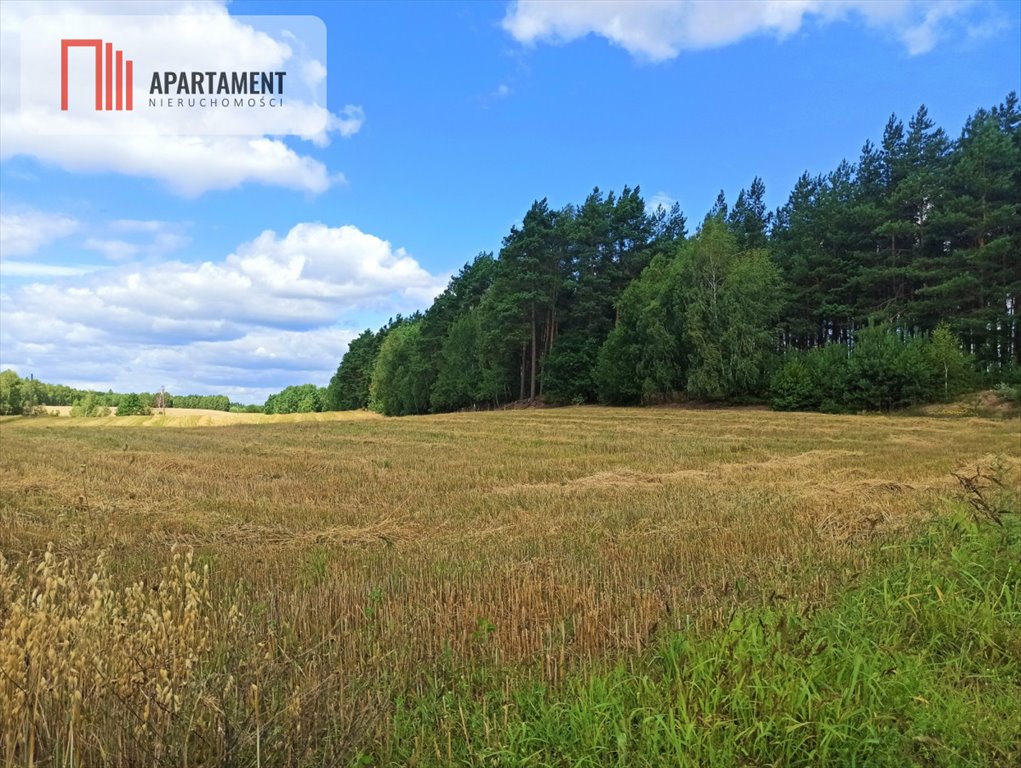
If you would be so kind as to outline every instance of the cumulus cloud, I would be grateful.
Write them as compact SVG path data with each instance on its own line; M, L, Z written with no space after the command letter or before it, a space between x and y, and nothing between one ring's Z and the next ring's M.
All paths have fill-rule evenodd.
M17 155L27 155L75 172L111 172L157 179L182 196L195 197L208 191L233 189L248 181L313 193L325 192L333 183L344 181L342 174L330 174L322 163L310 157L301 155L279 140L264 138L249 139L237 137L157 137L141 134L133 136L79 135L53 137L40 133L28 116L0 118L0 128L4 133L2 159Z
M282 236L268 229L221 260L196 263L169 261L143 266L129 264L66 281L32 282L0 296L0 365L31 371L41 379L127 388L167 388L230 392L257 400L285 385L310 380L325 384L355 333L338 325L354 310L366 308L392 312L413 310L427 303L442 290L449 276L431 274L404 250L353 226L330 227L319 223L301 223ZM127 230L151 226L143 222L114 223Z
M964 0L893 0L889 3L870 0L732 0L728 2L708 2L704 0L606 0L600 3L581 0L518 0L509 7L503 22L503 28L519 42L529 45L539 42L567 43L590 34L599 35L643 60L660 61L674 58L682 52L722 47L754 35L769 35L782 39L798 31L810 19L826 22L856 18L874 28L888 31L901 41L912 56L927 52L950 33L952 21L971 9L973 4Z
M144 51L145 60L156 70L176 68L175 64L202 56L203 69L272 71L294 65L292 84L297 88L325 88L326 67L296 44L290 45L231 16L220 2L199 0L187 4L173 3L32 2L0 3L0 22L5 40L0 94L5 105L0 118L0 159L26 155L70 171L94 173L112 172L158 180L188 198L253 182L318 194L345 180L342 173L330 172L322 162L288 145L278 136L291 133L318 146L325 146L333 135L349 138L359 131L366 116L359 105L347 105L336 115L306 98L288 97L281 108L259 111L258 135L251 135L252 118L232 110L207 110L199 115L185 110L156 110L143 114L138 105L148 96L148 82L136 71L134 112L52 111L53 74L40 67L21 67L20 79L10 73L19 71L18 34L30 30L38 55L57 48L65 29L104 29L104 35L129 51ZM53 67L52 55L40 60Z
M27 208L0 212L0 254L5 259L9 257L31 255L45 245L72 234L78 230L80 225L76 219L61 214L49 213Z

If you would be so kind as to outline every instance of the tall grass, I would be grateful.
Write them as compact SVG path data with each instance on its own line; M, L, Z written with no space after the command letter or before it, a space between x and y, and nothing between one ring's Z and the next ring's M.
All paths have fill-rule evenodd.
M822 612L772 606L738 610L724 629L709 633L687 632L668 635L638 663L586 670L554 688L532 684L481 697L437 689L405 703L398 713L393 763L422 765L587 766L1005 766L1021 765L1021 524L1011 520L1002 534L961 514L935 524L917 543L902 548L894 561Z
M193 732L207 739L218 716L217 698L211 695L208 659L214 628L209 606L208 569L196 569L191 553L176 552L155 583L137 582L120 591L113 586L103 554L88 569L55 557L50 548L37 563L15 567L0 554L0 727L6 765L26 764L81 765L113 751L144 755L149 763L186 763ZM239 618L236 607L230 606L223 620L227 628ZM216 681L221 686L231 684L229 678ZM109 741L115 733L120 743Z

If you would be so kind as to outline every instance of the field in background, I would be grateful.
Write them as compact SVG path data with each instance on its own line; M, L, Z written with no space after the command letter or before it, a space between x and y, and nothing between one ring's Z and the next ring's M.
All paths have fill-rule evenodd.
M338 412L291 414L238 413L207 409L169 408L144 416L128 416L116 417L116 407L112 407L110 415L102 417L76 418L66 426L85 427L133 427L146 426L169 427L195 427L282 423L313 420L349 420L380 418L375 414L363 411L343 413ZM46 406L45 410L48 414L62 419L70 417L71 406Z
M211 762L229 754L240 764L341 764L360 753L442 763L470 728L457 698L504 691L503 717L510 717L511 690L535 682L553 686L606 662L633 665L673 629L696 634L727 626L737 605L827 605L885 556L877 543L901 541L959 496L951 471L980 465L1018 476L1018 421L645 409L585 408L383 419L367 414L315 414L296 417L237 414L6 421L0 428L0 549L6 559L0 593L14 606L33 585L45 597L15 630L9 616L0 644L10 700L4 730L43 756L121 752L147 763ZM426 719L408 744L390 744L395 715L420 705ZM66 664L13 651L34 643L65 648ZM152 429L216 423L217 429Z

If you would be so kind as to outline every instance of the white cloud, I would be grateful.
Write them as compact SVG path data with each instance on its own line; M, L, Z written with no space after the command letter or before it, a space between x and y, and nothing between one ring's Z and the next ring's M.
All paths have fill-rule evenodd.
M347 138L357 134L365 120L361 106L347 105L336 115L297 99L286 99L283 107L268 113L274 122L266 130L267 136L221 135L184 136L164 125L171 111L147 117L138 113L52 113L52 104L43 109L26 102L25 94L52 92L52 82L34 84L32 69L22 73L21 82L10 74L18 69L17 45L4 45L3 60L5 75L0 81L0 93L6 106L0 115L0 159L26 155L69 171L89 173L110 172L155 179L183 196L194 197L211 190L227 190L252 182L317 194L345 181L342 173L330 172L322 162L288 145L276 135L295 133L318 146L326 146L332 134ZM189 3L48 3L42 2L0 3L0 22L6 42L27 23L57 33L60 22L72 18L91 20L102 14L121 14L103 20L113 28L112 36L131 50L145 49L148 61L176 60L193 50L222 52L224 69L280 66L298 52L230 16L221 3L201 0ZM178 118L196 133L244 134L251 131L233 113L211 110L200 125L185 111ZM179 26L179 32L176 46L164 50L155 45L146 46L153 24ZM299 60L296 82L324 82L325 69L319 61ZM130 132L99 129L103 126L125 123Z
M79 228L79 222L74 218L60 214L50 213L26 208L0 212L0 254L5 259L9 257L31 255L42 247L76 232Z
M156 220L119 219L109 223L112 230L124 232L157 232L163 229L167 226L167 222Z
M116 220L109 223L107 228L118 236L110 237L88 237L83 244L84 248L100 253L108 259L114 261L124 261L141 256L151 257L160 257L183 248L191 242L190 238L177 231L180 225L169 222L154 220Z
M311 85L317 85L327 76L327 69L317 60L310 60L303 63L301 70L302 78Z
M132 339L146 335L164 338L208 338L239 331L247 326L294 327L328 325L349 309L399 302L416 303L422 291L435 296L445 282L429 273L401 249L395 249L387 242L350 226L331 228L321 224L298 224L283 238L268 230L221 261L194 263L167 261L158 265L130 266L100 276L86 285L33 284L23 287L15 295L19 309L39 314L48 312L104 328L110 335ZM106 318L117 320L111 326Z
M153 389L165 384L173 391L235 391L256 400L287 385L310 380L325 385L355 332L337 326L357 308L407 312L424 306L443 289L449 276L431 274L404 250L352 226L329 227L318 223L301 223L282 236L267 230L221 260L196 263L170 261L142 266L128 264L76 278L74 282L34 282L0 296L0 364L34 372L38 378L126 389ZM125 229L148 227L141 223L114 222Z
M668 212L674 204L678 202L677 200L666 193L661 191L653 195L649 200L647 206L647 210L654 212L661 207Z
M0 277L32 278L59 277L67 277L83 275L96 270L100 267L88 266L69 266L49 264L31 261L18 261L2 260L0 264Z
M83 244L86 249L97 251L110 260L119 261L130 259L137 255L140 249L138 245L121 240L113 239L87 238Z
M89 235L77 245L85 249L95 251L112 261L124 261L138 257L157 258L181 249L190 243L190 239L180 231L183 225L171 222L152 220L115 220L105 225L84 223L67 215L23 207L15 207L0 213L0 275L11 278L68 277L82 275L105 268L97 265L61 264L21 260L55 242L85 230ZM116 236L101 236L104 229Z
M300 155L281 141L264 138L249 139L230 137L174 137L81 135L65 137L48 136L37 132L28 116L0 120L0 128L5 136L1 160L16 155L28 155L75 172L114 172L157 179L184 196L193 197L208 191L233 189L248 181L315 193L326 191L335 180L343 180L342 174L330 175L322 163L312 158Z
M173 232L158 232L153 239L144 249L147 254L153 256L160 256L181 249L190 244L191 240L189 237Z
M330 130L336 130L342 137L346 138L354 135L360 130L365 120L364 111L362 107L348 104L344 107L338 115L331 115L329 126Z
M179 231L184 225L168 221L119 219L109 222L105 225L93 225L89 227L90 235L81 244L83 248L100 253L108 260L122 262L142 257L157 258L181 249L190 244L191 239Z
M964 10L964 6L959 3L945 2L932 5L926 8L924 14L920 20L903 28L900 32L900 36L907 48L910 55L917 55L926 53L934 48L945 32L945 22L959 15Z
M590 34L601 36L639 58L652 61L672 60L682 52L722 47L753 35L769 35L782 39L798 31L807 20L814 19L825 22L857 17L871 27L888 31L901 41L912 56L927 52L948 34L948 22L974 5L966 0L893 0L886 2L871 0L731 0L727 2L707 2L703 0L606 0L600 3L581 0L519 0L511 5L503 21L503 27L519 42L529 45L539 42L567 43Z

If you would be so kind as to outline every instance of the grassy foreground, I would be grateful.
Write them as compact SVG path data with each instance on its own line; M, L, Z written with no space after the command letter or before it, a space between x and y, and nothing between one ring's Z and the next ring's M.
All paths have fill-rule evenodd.
M964 515L937 524L877 573L822 612L766 607L737 612L726 628L708 633L675 633L664 638L641 661L574 675L555 691L541 685L517 686L507 701L496 695L480 700L467 690L438 691L436 699L409 703L398 714L397 750L403 762L434 765L581 766L1021 766L1021 525L1012 522L1004 532L981 528ZM436 752L423 755L420 745L432 743Z
M582 408L383 420L365 417L175 430L43 418L0 424L0 731L7 765L564 765L1009 764L1018 755L1019 634L1018 531L972 526L951 471L982 464L1018 485L1017 423L986 420L791 415L756 411L623 410Z

